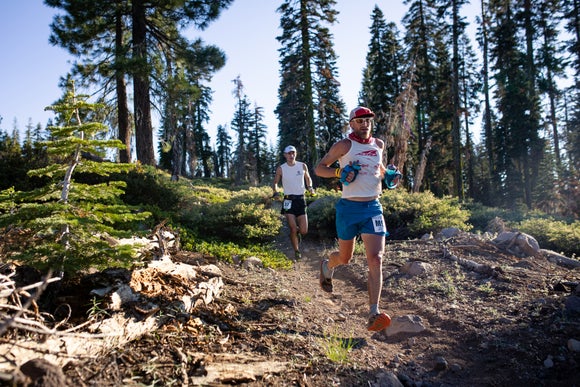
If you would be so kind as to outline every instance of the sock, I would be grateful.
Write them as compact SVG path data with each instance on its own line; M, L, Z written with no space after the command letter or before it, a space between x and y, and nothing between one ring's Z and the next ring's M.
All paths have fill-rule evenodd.
M378 304L371 304L370 306L369 315L372 316L380 313L379 312Z
M331 270L328 266L328 261L327 261L322 264L322 268L323 274L325 278L332 278L334 269Z

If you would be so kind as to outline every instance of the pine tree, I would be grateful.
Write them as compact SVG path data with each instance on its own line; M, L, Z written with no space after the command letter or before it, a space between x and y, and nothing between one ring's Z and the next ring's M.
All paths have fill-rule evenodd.
M56 16L52 25L51 43L63 46L72 54L87 59L87 64L75 67L84 77L95 76L92 80L100 85L107 85L112 77L116 80L118 104L118 123L125 125L128 120L126 112L125 76L131 76L133 83L134 116L137 158L144 164L155 165L151 108L151 90L164 90L164 77L152 77L152 73L162 74L164 67L177 58L194 58L198 53L196 44L191 45L180 33L180 29L192 23L197 27L202 29L218 17L222 9L228 6L232 0L179 0L175 1L161 0L148 1L142 0L107 0L99 2L83 0L45 0L45 4L51 7L62 9L67 13L63 16ZM127 133L120 127L120 138L128 145ZM130 34L131 40L125 37Z
M513 206L524 204L530 209L532 205L532 192L543 150L543 144L538 135L539 126L538 119L539 112L537 95L535 87L535 65L533 61L533 48L530 36L523 47L517 38L519 34L533 35L533 26L529 26L531 9L527 7L519 8L509 0L496 0L489 3L494 26L491 30L493 47L491 51L492 57L495 61L493 68L495 81L497 85L496 96L499 119L494 135L495 149L498 160L494 178L497 187L501 189L500 196L504 203Z
M562 173L563 168L560 139L558 116L558 109L559 101L562 93L557 84L557 79L564 77L564 61L560 53L563 47L558 42L559 31L556 24L561 21L561 17L553 17L560 14L560 0L542 0L539 9L538 21L540 38L540 47L538 51L538 65L540 69L539 74L538 87L540 92L547 95L549 108L548 117L549 125L552 129L552 140L555 162L558 174Z
M74 85L70 84L61 102L46 108L55 112L63 126L49 126L50 139L43 143L54 162L44 167L28 171L29 176L42 176L49 180L45 186L29 191L20 191L10 188L0 193L0 227L11 226L20 227L30 235L29 242L18 256L18 259L40 269L51 269L58 272L71 273L92 267L99 268L130 265L133 259L131 247L112 246L106 240L107 236L127 236L126 229L133 222L141 222L151 215L126 205L119 199L124 192L125 182L109 180L110 175L129 171L135 167L130 164L92 161L97 156L104 157L107 150L124 146L119 140L99 140L99 135L106 131L106 125L91 120L100 106L87 103L87 96L75 94ZM92 179L98 183L88 183Z
M389 115L393 109L395 101L402 90L405 52L399 41L399 32L395 23L386 23L384 15L380 8L376 5L372 12L370 32L371 37L366 58L366 65L363 71L362 87L359 96L359 104L367 106L376 113L374 135L380 138L393 135L388 130L387 124L390 120Z
M11 135L0 129L0 159L2 162L2 168L0 168L0 189L6 189L12 186L21 186L26 172L24 168L25 162L20 147L19 141L17 136L13 136L19 131L13 131L13 135Z
M234 94L236 101L236 110L233 118L231 122L231 127L237 134L238 139L236 147L235 158L235 172L234 179L237 185L241 185L250 181L255 181L255 170L253 166L254 157L249 153L249 134L252 121L252 114L249 101L244 92L243 84L239 76L233 81L235 85Z
M309 167L313 167L318 160L319 150L328 148L328 142L336 139L338 132L342 130L343 103L338 95L338 84L336 80L335 55L332 42L332 36L326 26L331 25L336 21L337 11L333 8L336 2L332 0L315 1L311 0L285 0L278 10L281 15L280 24L283 33L277 38L281 45L280 51L281 81L278 93L279 101L276 111L279 121L278 136L280 149L290 144L296 146L304 161Z
M477 39L482 51L482 90L484 101L482 125L481 138L484 145L477 154L481 157L485 158L486 165L480 165L477 169L479 177L477 180L479 196L474 193L474 197L478 198L483 203L489 205L497 205L496 185L491 182L494 176L493 172L496 167L495 147L493 135L495 121L491 101L490 70L490 15L488 2L484 0L480 0L481 6L481 15L478 19L479 23ZM479 160L478 163L483 164L483 160Z
M571 179L577 182L580 176L580 0L562 0L562 6L564 14L565 25L566 31L572 36L567 43L567 49L569 54L570 65L573 76L573 85L569 87L565 94L566 96L566 104L567 116L566 123L567 151L569 159Z
M417 98L416 111L416 130L417 152L412 156L416 158L425 151L428 141L431 146L429 155L430 161L426 166L425 175L425 188L430 190L437 195L451 194L453 189L453 181L448 178L453 176L452 154L448 145L452 143L451 136L452 119L453 115L452 106L452 92L449 80L452 79L452 71L451 56L448 50L450 40L437 17L437 10L435 0L405 0L405 4L410 4L409 9L402 20L406 27L405 42L408 55L408 62L415 66L414 79Z
M464 193L463 174L464 176L462 153L463 155L463 149L461 138L460 115L463 109L460 103L461 99L460 80L460 69L461 55L459 45L461 37L465 34L466 23L460 13L460 8L467 2L464 0L452 0L451 2L445 1L439 1L439 15L443 16L447 16L451 19L450 28L451 32L450 37L452 49L451 72L451 99L452 103L451 110L452 118L451 116L452 127L451 132L453 159L454 185L454 194L462 201L464 198Z
M55 16L51 25L50 43L64 48L71 54L79 58L79 61L74 63L72 74L78 74L78 86L84 84L111 85L115 86L113 90L108 86L103 88L103 95L104 99L110 93L115 92L116 112L112 121L117 124L117 138L125 144L125 148L119 150L119 158L121 162L131 162L131 132L126 75L129 70L127 41L128 29L123 20L129 12L130 7L128 3L115 0L107 0L96 3L92 1L80 0L44 0L47 6L64 10L65 14Z
M263 107L257 106L255 103L253 110L248 139L248 149L250 154L254 155L257 183L262 182L264 178L270 174L267 162L267 152L266 141L267 127L263 122L264 118Z
M329 32L328 28L321 27L318 32L318 38L312 42L312 48L315 55L313 58L315 73L312 79L314 92L316 136L316 155L322 155L326 153L334 143L343 137L343 132L345 119L344 114L346 107L343 101L340 97L339 90L340 82L334 77L338 72L336 65L336 55L334 51L332 40L332 36Z
M415 69L415 73L414 82L416 82L417 104L417 139L420 151L429 136L429 122L430 106L433 106L434 74L433 64L435 63L433 55L433 40L432 32L437 31L437 25L432 0L405 0L404 4L409 5L408 10L403 19L403 23L405 27L406 31L404 39L405 43L405 47L408 57L408 63L412 63Z
M217 144L215 153L216 177L224 178L230 177L231 159L231 151L230 147L231 141L231 137L228 133L226 126L218 125L217 132L216 144Z
M473 119L480 110L480 93L482 90L482 83L480 80L480 70L476 53L472 49L471 42L464 32L460 40L459 46L462 53L459 65L460 113L463 123L465 143L464 148L464 155L466 167L467 196L474 198L476 184L475 169L475 151L472 131Z

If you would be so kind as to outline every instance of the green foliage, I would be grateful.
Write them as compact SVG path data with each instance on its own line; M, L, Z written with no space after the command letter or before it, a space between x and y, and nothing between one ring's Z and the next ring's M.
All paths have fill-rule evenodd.
M271 188L265 187L244 189L236 191L213 187L208 185L191 186L190 198L181 218L180 222L195 234L207 239L219 239L245 245L266 242L279 232L282 225L279 215L267 206L271 192Z
M384 191L380 199L383 206L386 225L392 239L400 239L415 238L429 232L437 232L446 227L455 227L467 231L471 229L471 225L468 224L469 212L460 208L457 200L451 197L436 198L431 192L415 193L409 193L403 190ZM308 207L309 224L313 232L318 233L321 237L336 236L335 227L335 204L340 198L340 192L319 189L317 193L317 201Z
M387 228L394 239L402 239L419 237L428 232L438 232L447 227L455 227L467 231L471 230L471 225L467 223L470 213L460 207L457 199L449 196L438 198L428 191L421 193L410 193L403 190L391 190L384 193L380 200L383 206Z
M323 349L325 356L332 362L341 364L348 363L349 359L349 355L356 343L356 340L351 336L346 338L340 337L344 332L338 332L325 333L323 339L320 339L320 343Z
M538 242L541 248L553 250L561 253L567 256L571 256L580 257L580 222L576 221L572 223L568 223L549 219L531 218L512 225L518 230L533 236Z
M544 213L537 211L526 211L525 209L515 210L509 210L492 207L486 207L479 203L470 202L463 206L471 213L469 221L477 231L486 231L488 225L490 221L497 217L503 220L508 229L515 229L533 236L538 242L542 248L548 249L563 253L568 256L580 256L580 222L572 220L558 219Z
M469 221L477 231L485 231L490 221L497 217L498 217L507 222L518 222L522 220L525 215L523 211L511 210L494 207L489 207L485 206L480 203L470 202L463 205L463 208L470 212L470 216Z
M108 162L95 162L83 159L82 154L102 155L107 148L123 146L118 140L98 141L99 134L108 130L105 126L96 122L81 122L99 106L85 103L85 96L76 96L70 84L62 103L46 108L56 112L64 125L49 127L51 140L43 142L47 151L56 161L49 165L28 171L29 176L47 177L48 183L42 187L24 192L11 188L0 192L0 227L19 227L31 236L25 246L12 246L11 257L42 270L50 268L68 274L91 268L103 269L109 267L133 265L134 256L132 248L125 246L113 246L106 241L106 236L126 237L134 234L138 224L148 218L150 214L135 207L125 205L120 198L126 186L125 182L106 179L110 174L126 172L133 169L133 165ZM76 181L73 177L83 173L102 177L106 180L92 185Z
M180 231L181 246L184 250L197 251L231 263L236 256L241 261L251 256L261 259L266 267L289 269L292 264L285 255L267 244L281 229L282 223L278 212L271 208L271 187L233 187L230 180L220 179L182 179L167 186L180 200L170 214Z
M125 203L132 205L148 205L157 207L162 211L172 211L176 209L181 197L186 197L186 191L190 185L178 184L170 180L170 175L162 171L150 166L139 166L126 173L113 175L113 177L126 183L126 188L122 198Z
M241 246L231 242L215 241L208 241L197 239L182 233L181 240L182 245L185 250L194 251L207 255L215 257L220 260L231 263L234 262L234 256L242 262L249 257L253 256L258 258L263 262L264 266L276 269L290 269L293 263L281 252L266 245L255 245Z
M309 204L307 211L309 223L309 233L317 234L320 238L332 238L336 237L335 214L335 204L340 198L340 192L329 190L322 188L316 188L317 195L314 199L316 200Z

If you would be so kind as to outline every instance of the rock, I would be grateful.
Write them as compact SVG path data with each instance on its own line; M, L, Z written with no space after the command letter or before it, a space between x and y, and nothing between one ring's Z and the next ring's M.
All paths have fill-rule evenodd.
M199 270L205 274L211 274L219 276L223 276L222 270L217 266L213 264L206 264L208 265L203 265L199 267Z
M565 306L564 311L567 315L580 315L580 297L575 295L571 295L566 298L564 305Z
M569 339L567 343L567 348L572 352L580 352L580 341L575 339Z
M527 234L518 232L510 232L506 231L499 234L493 241L497 246L508 251L509 252L520 257L527 256L535 256L540 250L539 245L535 238Z
M385 332L387 336L391 336L395 335L399 333L420 333L426 329L422 321L421 317L414 315L404 315L392 319L390 326L386 328Z
M404 386L394 373L390 372L379 372L376 376L376 383L368 384L372 386L389 387L402 387Z
M399 270L403 273L412 276L416 276L427 273L432 271L432 266L428 263L417 261L408 262Z
M242 267L247 270L258 268L263 268L263 262L258 258L254 256L253 256L246 258L242 263Z
M38 358L34 359L31 359L20 366L20 371L32 380L30 386L47 387L61 387L67 385L66 378L61 368L43 359Z
M437 240L443 240L451 238L456 236L460 234L461 230L457 228L445 228L438 233L436 237Z
M437 371L443 371L447 369L448 367L448 363L444 357L440 356L438 356L435 360L434 370Z

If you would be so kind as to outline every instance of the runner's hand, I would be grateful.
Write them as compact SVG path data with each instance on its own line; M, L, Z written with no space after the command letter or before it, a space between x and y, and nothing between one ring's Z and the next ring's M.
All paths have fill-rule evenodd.
M353 182L356 178L361 167L358 161L355 161L355 162L348 165L343 168L341 172L340 182L345 185L348 185ZM349 182L348 178L350 176L352 176Z
M385 184L388 189L395 189L398 185L402 176L401 172L398 169L395 165L391 164L389 164L385 172L384 180Z

